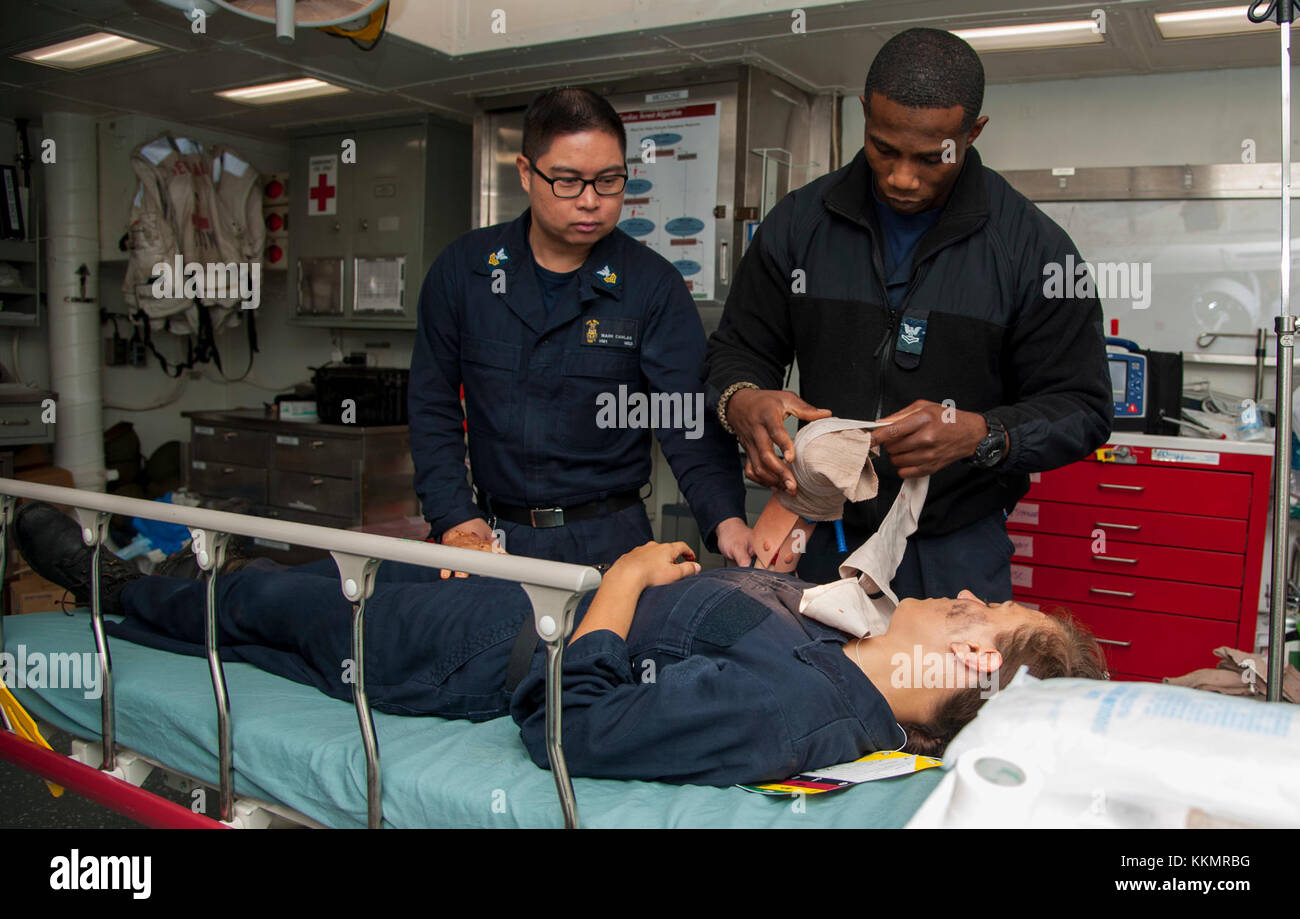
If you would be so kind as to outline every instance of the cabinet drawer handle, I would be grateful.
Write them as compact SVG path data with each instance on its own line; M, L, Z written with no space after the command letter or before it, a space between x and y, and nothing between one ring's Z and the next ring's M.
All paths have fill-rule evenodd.
M223 433L223 439L228 440L235 438L239 435L237 431L228 431Z
M15 426L25 426L30 424L31 420L25 417L24 419L18 420L0 419L0 425Z
M1095 638L1095 641L1101 644L1110 645L1118 647L1131 647L1133 641L1121 641L1102 638Z
M324 441L316 440L318 441L311 441L310 444L311 448L318 449L326 445Z
M324 484L324 479L319 477L314 477L310 479L310 483L314 486L319 486Z
M1109 483L1099 483L1098 487L1102 489L1125 490L1123 491L1143 492L1145 487L1140 485L1129 485Z
M1104 522L1095 522L1094 527L1106 528L1138 532L1142 525L1128 525Z
M1103 561L1130 564L1137 564L1139 560L1130 558L1114 557L1102 555L1093 555L1092 558L1097 561Z
M234 467L225 467L221 470L223 474L231 474L235 472Z
M1089 587L1089 592L1093 593L1131 598L1136 596L1136 591L1120 591L1093 587Z

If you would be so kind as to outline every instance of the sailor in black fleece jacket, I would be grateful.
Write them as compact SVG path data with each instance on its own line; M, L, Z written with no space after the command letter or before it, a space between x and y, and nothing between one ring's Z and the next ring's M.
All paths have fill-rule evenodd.
M793 480L773 445L788 458L793 444L781 425L784 416L894 419L876 438L886 454L877 465L882 487L877 501L846 507L844 544L850 551L873 533L905 477L933 475L923 515L893 585L899 596L953 596L966 587L990 602L1010 600L1010 547L1004 518L1028 489L1028 474L1075 462L1106 441L1114 409L1106 365L1102 312L1077 249L1062 229L982 161L972 145L989 118L980 116L984 72L973 49L948 32L915 28L890 39L873 63L866 83L864 147L848 165L787 195L765 218L743 259L706 357L708 398L747 452L747 475L762 484L793 490ZM798 570L805 580L833 581L842 558L832 528L820 527L810 540ZM1044 286L1048 271L1078 264L1081 276L1060 291ZM787 367L798 360L800 393L781 392Z

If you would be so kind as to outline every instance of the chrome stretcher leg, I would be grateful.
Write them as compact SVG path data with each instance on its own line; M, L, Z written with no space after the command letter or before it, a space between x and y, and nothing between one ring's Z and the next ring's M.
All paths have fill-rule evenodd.
M377 737L365 689L364 650L364 618L365 602L373 593L375 573L380 560L331 551L340 573L343 594L353 605L352 633L353 675L353 696L365 751L367 775L367 828L380 829L382 824L382 786Z
M0 651L4 650L4 596L3 585L7 567L7 542L8 528L13 519L13 514L16 503L16 498L6 495L0 495Z
M562 709L562 668L564 644L573 629L574 610L582 595L565 590L522 584L533 606L535 630L546 644L547 654L546 685L546 731L548 756L560 801L566 829L575 829L579 826L576 799L562 749L561 719Z
M91 601L92 627L99 664L102 689L101 700L101 738L103 749L103 758L99 769L112 772L116 765L115 749L114 700L110 653L103 627L101 604L100 561L110 515L106 512L74 508L82 529L83 542L88 546L93 546L91 573Z
M216 581L224 561L230 535L198 528L191 528L192 546L198 566L206 573L205 644L217 713L219 765L219 819L224 822L232 821L234 814L232 767L232 735L228 693L218 646L218 630L216 608Z

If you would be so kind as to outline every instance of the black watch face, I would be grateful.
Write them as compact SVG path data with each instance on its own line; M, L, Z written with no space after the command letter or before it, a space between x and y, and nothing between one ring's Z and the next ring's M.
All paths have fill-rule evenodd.
M982 466L991 466L996 464L1001 458L1003 451L1003 443L1000 433L991 434L981 441L976 453L976 462Z

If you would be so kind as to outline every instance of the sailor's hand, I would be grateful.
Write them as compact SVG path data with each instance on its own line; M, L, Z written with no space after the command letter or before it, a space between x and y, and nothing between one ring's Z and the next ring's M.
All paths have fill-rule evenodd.
M722 520L715 529L715 534L719 553L736 565L742 567L748 567L753 559L753 552L751 534L752 532L743 519L736 517Z
M832 416L830 410L815 408L791 391L740 389L731 396L726 405L726 417L746 454L745 476L764 487L783 489L792 496L796 491L796 484L789 463L795 456L794 444L784 425L785 418L792 416L804 421L811 421ZM779 457L775 451L778 446L781 452Z
M925 400L917 400L905 408L881 419L889 425L872 431L873 443L885 450L901 478L914 478L932 474L971 455L989 430L983 415L958 410L954 407Z
M485 520L477 518L458 525L444 532L440 540L443 545L502 554L506 553ZM453 576L463 578L468 576L466 572L453 572L447 569L441 569L441 579L447 579Z
M694 552L687 543L678 541L671 543L649 542L626 553L617 560L603 578L602 586L611 581L638 593L648 587L669 584L698 573L702 568L695 560ZM679 562L679 557L685 560Z

